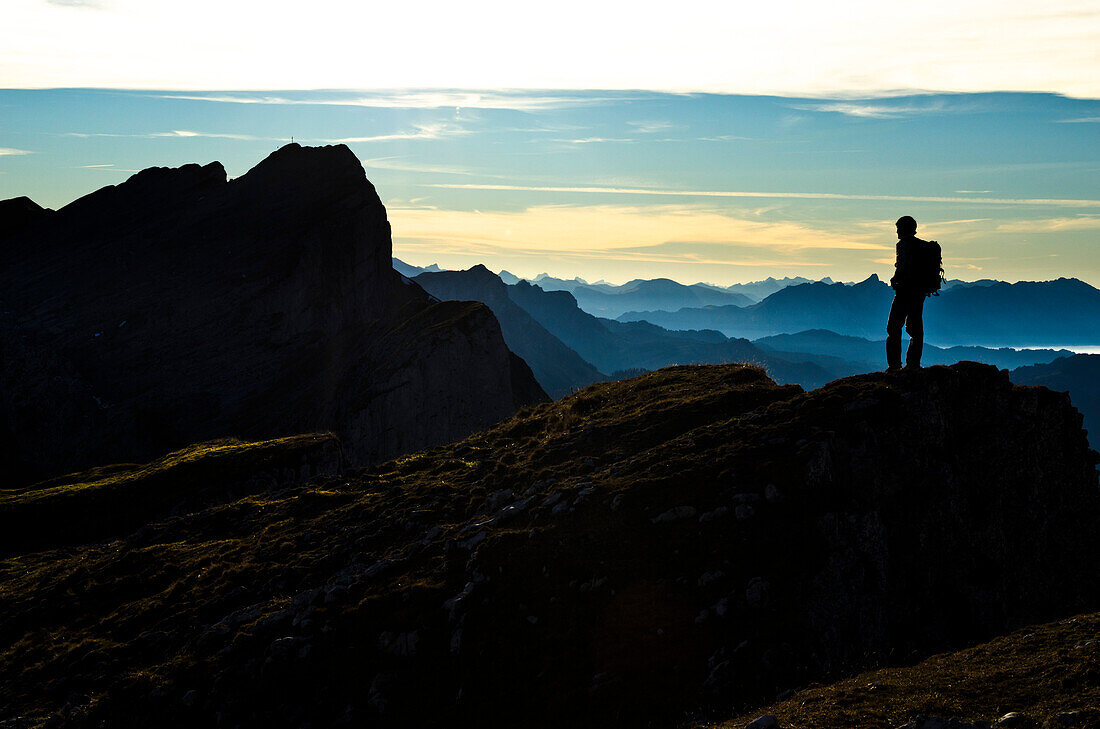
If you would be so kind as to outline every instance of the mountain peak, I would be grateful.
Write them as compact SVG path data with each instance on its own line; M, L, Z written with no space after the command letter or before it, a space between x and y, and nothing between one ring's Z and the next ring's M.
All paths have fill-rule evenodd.
M36 220L52 212L40 206L28 197L22 196L0 201L0 239L13 235L22 230Z
M350 148L343 144L320 146L303 146L297 143L290 143L274 151L252 169L248 174L253 174L262 170L276 170L283 173L323 166L330 173L338 169L357 171L358 176L365 178L365 173L360 162Z
M59 212L70 217L84 217L88 222L111 224L121 215L143 217L163 209L177 208L227 184L226 171L220 162L215 161L204 165L192 163L175 168L163 167L152 167L139 171L120 184L99 189L63 207Z

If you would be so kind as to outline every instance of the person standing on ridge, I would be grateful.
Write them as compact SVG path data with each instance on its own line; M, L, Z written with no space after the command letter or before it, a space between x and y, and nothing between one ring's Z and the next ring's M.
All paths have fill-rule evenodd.
M923 309L925 297L937 294L942 281L942 265L941 250L938 242L919 239L915 235L917 228L916 220L909 216L903 216L896 221L897 235L895 273L890 282L895 293L887 324L887 348L888 373L901 370L901 343L903 326L911 338L906 354L906 369L913 370L919 369L923 346Z

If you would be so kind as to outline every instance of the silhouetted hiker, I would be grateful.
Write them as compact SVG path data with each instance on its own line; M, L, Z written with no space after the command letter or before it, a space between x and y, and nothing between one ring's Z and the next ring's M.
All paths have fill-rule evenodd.
M938 292L942 281L941 252L939 244L934 241L925 241L915 236L917 225L915 219L909 216L903 216L896 221L898 239L895 275L890 279L895 294L889 315L887 327L887 349L888 371L897 371L901 369L901 339L903 325L911 338L906 355L906 369L919 369L923 346L923 307L925 298Z

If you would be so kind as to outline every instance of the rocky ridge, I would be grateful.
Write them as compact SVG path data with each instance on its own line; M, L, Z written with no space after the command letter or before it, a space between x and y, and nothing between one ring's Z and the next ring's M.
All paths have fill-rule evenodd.
M1015 385L993 367L965 363L913 373L849 377L812 392L775 384L758 368L741 365L670 368L630 380L594 385L554 403L529 408L492 430L373 469L191 507L118 539L63 549L41 544L0 562L0 681L12 712L65 726L94 726L109 716L114 726L219 724L243 726L448 726L672 725L695 713L753 707L808 683L961 647L1026 624L1084 611L1100 598L1094 566L1100 501L1093 453L1067 395Z
M103 188L53 213L21 198L0 205L0 452L6 472L22 483L99 464L147 459L194 442L229 436L258 439L329 430L337 431L352 462L371 463L410 450L452 441L508 417L517 407L546 398L526 365L506 348L492 313L481 304L436 301L392 269L390 228L383 205L355 156L343 145L313 148L292 144L279 149L241 177L229 181L220 163L143 170L120 185Z

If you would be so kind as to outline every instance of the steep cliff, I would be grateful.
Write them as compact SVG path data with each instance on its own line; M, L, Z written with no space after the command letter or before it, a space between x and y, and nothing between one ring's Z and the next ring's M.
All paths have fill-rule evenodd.
M1067 392L1084 417L1084 427L1090 433L1091 441L1094 446L1100 445L1100 354L1078 354L1055 360L1047 364L1019 367L1011 371L1010 376L1014 383L1024 385L1040 385L1055 391Z
M481 302L489 306L500 323L503 335L508 346L529 364L537 380L552 397L557 398L575 389L606 379L605 375L583 359L544 327L509 297L509 289L498 276L480 264L465 271L423 272L413 279L428 292L442 300L469 300Z
M7 469L25 480L102 463L146 458L197 441L231 435L254 439L322 430L336 430L353 462L368 463L412 449L447 442L504 419L519 406L544 397L525 365L507 350L491 312L479 305L436 302L391 269L390 229L384 207L353 154L344 146L309 148L293 144L276 151L242 177L229 181L220 163L144 170L120 185L99 190L47 215L24 203L5 206L19 223L0 230L0 360L0 448Z
M205 725L219 722L241 726L672 726L691 712L748 708L808 683L967 645L1028 623L1097 608L1100 499L1093 453L1067 395L1013 384L996 368L970 363L900 375L857 375L809 392L772 382L755 366L673 367L630 380L592 386L557 402L526 409L496 428L443 448L404 457L373 470L232 498L225 491L114 541L58 549L36 545L0 561L0 678L11 713L73 726Z

